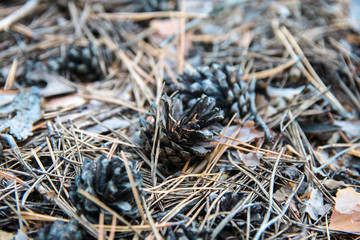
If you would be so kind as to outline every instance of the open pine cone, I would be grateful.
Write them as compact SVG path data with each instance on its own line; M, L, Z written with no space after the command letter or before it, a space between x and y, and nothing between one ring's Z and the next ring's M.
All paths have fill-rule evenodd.
M85 159L81 169L81 175L76 175L76 184L73 191L70 192L70 196L71 200L78 210L85 215L88 220L94 223L98 222L99 216L101 209L85 197L78 193L77 192L78 189L83 189L90 194L96 197L108 206L123 216L134 217L138 214L138 211L126 170L123 161L118 158L113 158L110 160L102 155L96 161L96 165L91 159ZM134 162L128 161L135 181L135 186L139 189L142 183L142 174L136 171ZM111 216L107 217L105 212L105 222L111 222Z
M181 100L177 97L171 98L166 95L162 96L163 108L160 112L159 127L160 150L159 161L165 164L169 164L177 167L181 167L189 160L201 160L211 151L208 145L208 141L210 141L214 135L220 131L220 127L218 123L224 119L219 109L215 107L215 99L204 95L197 99L191 108L185 110ZM141 123L143 127L143 136L145 140L145 150L150 156L154 141L156 118L156 107L154 105L151 113L154 118L154 122L148 122L141 118Z
M166 91L169 95L178 90L181 100L190 106L203 94L212 97L216 100L216 106L224 111L225 121L227 122L236 112L242 118L248 115L256 121L265 131L267 137L271 139L271 135L269 130L266 125L258 114L255 103L255 93L256 81L254 80L246 82L241 79L241 70L236 71L234 68L227 65L221 65L213 63L209 66L198 68L197 72L191 74L187 73L178 77L179 84L169 83Z

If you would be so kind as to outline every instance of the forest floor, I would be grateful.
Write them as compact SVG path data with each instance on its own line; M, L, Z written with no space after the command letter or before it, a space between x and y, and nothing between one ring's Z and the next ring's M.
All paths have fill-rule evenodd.
M0 184L0 239L194 239L358 239L360 235L360 33L359 3L355 0L270 0L188 1L70 0L18 0L0 2Z

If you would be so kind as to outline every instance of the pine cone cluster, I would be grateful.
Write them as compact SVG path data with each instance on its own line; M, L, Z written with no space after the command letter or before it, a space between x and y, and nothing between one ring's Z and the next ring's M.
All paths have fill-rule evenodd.
M189 160L202 160L204 156L212 150L208 148L208 143L214 135L219 132L220 128L219 122L224 119L219 109L215 107L215 99L204 95L197 99L191 108L184 108L183 103L178 97L171 98L165 95L162 98L163 107L160 112L160 117L157 121L156 111L157 106L153 106L151 111L154 121L149 122L141 117L141 124L143 128L143 136L145 139L145 150L149 156L154 143L155 130L156 128L155 124L159 121L159 132L160 148L159 161L165 164L169 164L178 168L183 166Z
M78 189L82 189L94 196L111 208L123 216L134 217L138 214L138 210L136 204L126 170L123 161L118 158L107 159L106 157L102 155L96 160L96 164L91 159L85 159L81 168L81 175L77 175L75 185L73 189L70 193L70 199L76 207L89 221L94 223L98 222L99 216L101 209L96 205L85 197L77 192ZM135 165L133 161L128 161L135 181L135 185L139 191L139 189L142 183L142 175L135 170ZM111 216L107 215L105 211L105 222L111 222Z
M226 123L236 112L241 119L247 116L253 119L265 130L267 137L271 139L271 135L269 130L266 125L258 114L255 103L255 94L256 81L254 80L247 82L243 81L241 71L227 65L221 65L213 63L209 66L198 68L197 72L193 73L186 73L183 75L178 76L179 84L168 83L166 91L169 95L177 91L181 97L182 101L191 107L198 97L204 94L215 99L217 107L224 111L225 121Z
M66 223L60 220L56 220L53 224L46 225L44 228L40 229L39 234L37 239L40 240L51 240L55 239L60 240L78 240L87 239L88 235L85 230L82 229L76 222L72 221Z

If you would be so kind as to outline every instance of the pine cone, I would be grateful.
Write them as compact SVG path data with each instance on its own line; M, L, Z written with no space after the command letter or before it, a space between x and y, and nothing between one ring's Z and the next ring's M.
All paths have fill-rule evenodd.
M72 46L68 51L66 59L64 69L70 71L71 76L75 77L75 78L85 82L89 82L98 80L104 77L100 66L99 57L94 46L90 44L85 47L78 47Z
M215 99L202 95L193 105L191 109L183 110L183 104L178 97L172 99L165 94L162 98L163 106L163 111L160 112L159 127L160 150L159 161L165 164L170 164L176 167L181 167L185 164L187 160L202 160L210 150L207 142L211 140L213 136L219 132L220 128L218 122L223 120L223 117L220 113L218 108L215 108ZM148 122L141 118L141 123L143 127L143 136L145 139L145 150L149 156L153 145L155 132L156 114L156 106L153 106L151 115L155 118L153 122Z
M46 225L45 227L39 230L38 240L51 240L55 239L60 240L77 240L88 239L88 237L86 231L79 227L77 223L73 221L66 223L60 220L56 220L53 224Z
M93 161L89 159L85 159L81 169L81 175L76 175L76 184L73 191L69 193L71 200L78 210L85 215L88 220L94 223L98 221L100 210L100 208L85 197L78 193L77 192L78 189L83 189L87 192L96 197L108 206L120 214L130 217L135 217L138 213L138 211L125 167L122 160L118 158L113 158L110 160L102 155L96 160L96 167ZM142 183L142 174L136 171L134 162L128 161L135 181L135 186L139 189ZM105 222L111 222L111 216L107 216L105 212Z
M254 79L249 83L242 80L240 70L236 73L235 69L227 65L223 66L218 64L212 64L209 66L199 68L196 73L191 74L187 73L178 77L179 84L169 83L166 91L169 95L177 91L178 91L181 97L182 101L190 106L203 94L216 99L216 106L224 111L225 120L226 124L235 112L242 118L249 114L251 118L254 118L265 131L267 137L271 139L270 131L259 115L257 113L255 102L255 90L256 82Z

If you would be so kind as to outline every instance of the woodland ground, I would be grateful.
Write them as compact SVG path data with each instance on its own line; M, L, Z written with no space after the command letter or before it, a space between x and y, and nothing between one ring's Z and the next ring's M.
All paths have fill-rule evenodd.
M360 231L360 195L359 191L360 177L360 37L359 8L357 0L290 0L174 1L82 0L74 1L21 0L0 2L0 124L2 149L0 154L0 239L24 239L28 238L50 239L71 233L72 239L143 239L358 239ZM188 161L178 172L158 161L157 149L148 155L137 139L141 130L140 117L150 122L155 117L148 114L153 102L162 107L160 97L170 83L177 85L178 76L214 63L242 69L241 78L247 84L255 77L257 85L256 98L257 113L270 129L273 140L268 139L264 131L249 114L226 119L220 135L205 143L214 147L202 162ZM103 155L135 164L132 174L128 167L124 175L142 173L141 188L130 181L129 187L138 214L130 217L109 209L104 201L96 200L98 196L82 193L114 219L108 223L101 212L98 223L91 222L70 199L76 176L82 174L84 159L96 160ZM73 219L74 230L61 222L57 229L52 224L61 220L67 222Z

